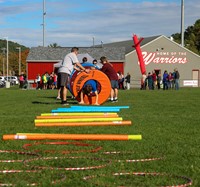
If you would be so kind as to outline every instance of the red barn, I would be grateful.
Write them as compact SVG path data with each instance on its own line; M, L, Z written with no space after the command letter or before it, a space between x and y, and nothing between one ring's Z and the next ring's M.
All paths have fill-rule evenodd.
M65 57L65 55L71 51L71 47L60 47L56 48L46 47L32 47L27 58L27 78L29 82L34 82L34 81L39 72L40 76L46 72L50 73L55 70L54 69L54 65L60 61ZM95 59L99 60L101 56L106 56L108 59L110 63L112 63L115 70L124 73L125 52L125 48L123 47L83 47L78 49L80 54L85 54L89 55L92 59Z

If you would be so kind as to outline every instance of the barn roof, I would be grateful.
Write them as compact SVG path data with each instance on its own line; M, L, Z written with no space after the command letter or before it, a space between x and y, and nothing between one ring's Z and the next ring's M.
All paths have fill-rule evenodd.
M55 48L49 47L32 47L27 58L27 62L30 61L58 61L62 60L65 56L67 54L71 51L71 47L59 47ZM109 60L114 61L124 61L125 59L125 47L80 47L79 49L79 53L87 53L92 57L99 60L101 56L106 56Z
M87 53L92 57L95 59L100 59L101 56L106 56L109 60L114 61L124 61L125 59L125 55L135 50L132 46L134 45L134 44L133 40L125 40L127 41L122 41L110 43L103 44L103 46L101 45L97 45L94 47L79 47L79 53ZM65 56L67 54L71 51L71 47L58 47L54 48L50 47L32 47L27 58L27 62L30 61L58 61L62 60ZM141 47L146 44L147 44L160 37L162 36L161 35L157 36L145 37L140 44Z
M125 47L125 53L127 54L135 50L132 46L134 45L134 44L133 40L125 40L127 41L122 41L110 43L103 44L104 47ZM145 37L140 44L140 46L142 46L160 37L162 35L157 36Z

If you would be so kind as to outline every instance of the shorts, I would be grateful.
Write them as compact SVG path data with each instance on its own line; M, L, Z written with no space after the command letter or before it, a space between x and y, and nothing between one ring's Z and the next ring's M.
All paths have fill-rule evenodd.
M69 75L66 73L58 73L58 77L57 81L58 89L61 87L66 87L67 88L68 81Z
M118 81L119 80L111 80L111 87L112 89L116 89L117 88L118 89L119 88Z

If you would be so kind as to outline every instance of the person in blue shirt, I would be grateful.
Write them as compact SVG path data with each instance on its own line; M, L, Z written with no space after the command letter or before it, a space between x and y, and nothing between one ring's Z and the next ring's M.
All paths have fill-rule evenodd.
M165 69L163 76L163 90L168 90L168 74L166 70Z
M97 86L97 82L94 80L88 80L84 85L80 94L80 99L82 100L78 103L81 104L85 104L84 101L84 95L91 96L92 96L93 92L95 94L96 98L94 105L99 105L98 102L98 95Z

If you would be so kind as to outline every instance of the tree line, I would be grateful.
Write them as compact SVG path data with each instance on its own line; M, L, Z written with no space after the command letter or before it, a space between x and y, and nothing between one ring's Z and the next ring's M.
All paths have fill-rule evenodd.
M198 19L195 23L194 25L190 26L188 26L184 33L184 43L185 47L197 54L200 55L200 19ZM181 42L181 34L179 33L174 33L176 34L172 34L172 36L174 39L174 41L180 44Z
M19 75L19 49L16 49L20 47L21 49L21 72L26 72L26 60L29 52L29 48L25 46L19 44L11 41L8 41L9 49L8 53L9 59L8 57L9 69L9 75ZM7 71L7 40L4 40L0 39L0 75L6 75Z

